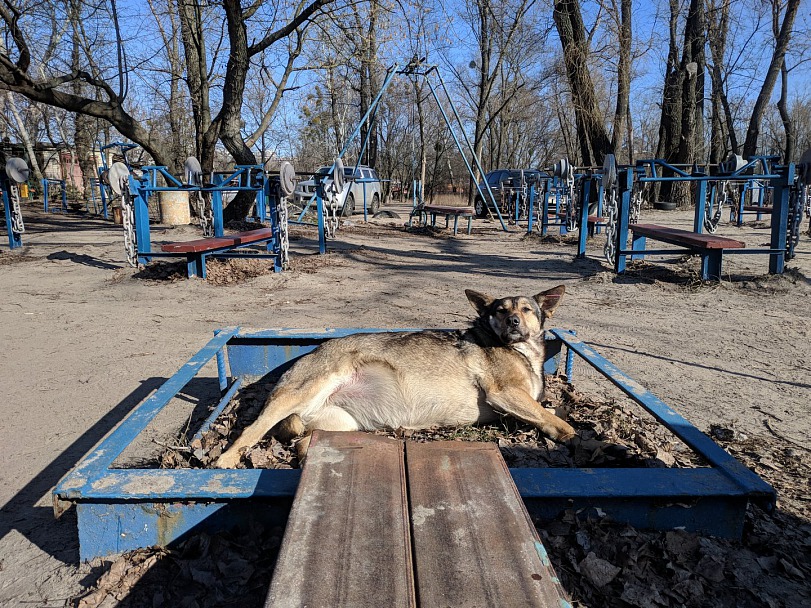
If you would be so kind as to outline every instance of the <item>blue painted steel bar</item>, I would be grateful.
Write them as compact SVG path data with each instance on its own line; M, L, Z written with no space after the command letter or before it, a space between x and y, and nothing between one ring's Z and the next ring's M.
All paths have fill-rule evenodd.
M624 169L620 169L618 173L618 180L619 194L618 198L617 239L615 258L615 272L620 273L624 272L626 267L626 256L622 252L628 241L628 237L630 214L631 193L634 175L633 169L628 168Z
M725 473L744 490L761 493L765 497L774 496L774 490L755 474L717 445L709 438L636 381L625 374L593 349L571 333L563 330L552 329L551 333L559 339L636 402L641 405L687 445Z
M145 264L150 261L151 245L148 204L148 194L145 182L135 178L131 173L128 177L129 189L134 210L137 251L137 255L138 263Z
M391 83L398 72L398 65L394 64L389 68L386 76L380 90L367 111L346 141L337 158L341 159L347 151L353 140L359 133L361 129L379 102L382 96ZM334 168L334 162L331 170L331 172Z
M323 255L326 253L326 235L325 226L324 203L324 194L323 183L320 176L316 174L315 179L315 189L318 231L319 253Z
M694 218L693 232L702 235L707 204L707 188L708 182L705 180L701 180L697 182L696 195L696 200Z
M216 355L216 361L218 374L218 378L221 394L227 390L229 380L227 375L225 355L225 351L224 348L218 351ZM214 331L214 336L217 336L221 332L220 328Z
M13 230L11 202L9 192L9 182L4 173L0 173L0 189L2 189L2 196L7 234L9 245L9 249L12 250L22 247L22 235Z
M237 378L223 394L219 402L212 410L209 415L192 438L192 442L199 439L210 429L212 425L227 406L239 388L243 385L242 378Z
M590 201L591 183L591 179L584 179L579 183L582 189L580 215L578 219L579 230L578 241L578 249L576 258L584 259L586 255L586 244L588 233L588 221Z
M785 257L785 249L787 242L788 218L790 203L791 187L794 183L795 177L795 165L791 163L780 170L780 177L774 182L774 205L771 222L771 238L770 245L771 249L781 249L781 252L770 254L769 267L769 274L779 274L784 271Z
M149 398L130 414L83 462L87 466L92 464L96 471L107 469L132 441L140 434L159 411L195 376L238 331L239 327L225 328L182 367ZM87 480L92 484L93 478Z

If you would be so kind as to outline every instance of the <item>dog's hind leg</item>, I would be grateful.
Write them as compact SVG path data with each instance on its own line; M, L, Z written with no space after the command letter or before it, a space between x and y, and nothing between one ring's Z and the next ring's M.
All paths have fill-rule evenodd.
M276 425L295 414L300 416L309 410L317 410L321 408L328 398L340 383L340 378L337 374L325 382L319 380L305 384L297 382L280 383L272 393L256 421L249 425L231 446L216 461L216 468L234 468L240 460L243 450L256 444Z

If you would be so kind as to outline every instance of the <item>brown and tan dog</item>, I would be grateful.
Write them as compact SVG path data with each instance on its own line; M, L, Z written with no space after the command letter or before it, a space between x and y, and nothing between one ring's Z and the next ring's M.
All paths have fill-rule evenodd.
M521 296L496 299L471 290L466 290L467 297L479 315L470 329L456 332L431 331L360 334L329 340L295 363L281 378L271 393L260 415L216 462L218 468L231 468L237 465L245 449L254 445L276 425L278 434L295 436L318 429L341 431L460 426L491 421L505 413L532 424L553 440L576 443L580 440L571 426L539 405L544 393L543 363L545 358L544 323L559 305L565 287L561 285L531 297Z

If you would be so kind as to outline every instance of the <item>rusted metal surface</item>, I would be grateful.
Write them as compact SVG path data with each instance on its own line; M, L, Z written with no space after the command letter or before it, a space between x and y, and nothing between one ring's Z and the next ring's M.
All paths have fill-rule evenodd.
M266 603L267 607L375 607L416 606L415 600L405 478L403 442L361 433L336 433L316 431L313 437L303 470Z
M535 606L560 608L569 604L506 466L495 444L459 442L440 442L418 443L407 443L406 454L417 587L420 605L427 607Z

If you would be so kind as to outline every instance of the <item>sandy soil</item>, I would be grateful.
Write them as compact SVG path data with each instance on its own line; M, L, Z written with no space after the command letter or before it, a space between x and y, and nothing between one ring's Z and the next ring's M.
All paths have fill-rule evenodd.
M256 276L240 282L185 280L168 273L138 272L125 265L121 227L82 215L44 215L31 206L24 208L27 230L23 251L8 252L3 231L0 255L0 323L2 339L0 457L0 606L62 606L99 575L79 563L76 523L71 513L55 522L50 505L50 489L104 435L223 326L238 325L255 328L390 327L461 327L473 313L462 292L466 287L499 295L531 294L564 282L568 291L555 322L573 330L704 431L714 424L795 443L807 459L811 426L809 399L811 355L811 240L805 234L785 276L767 276L768 256L729 256L724 268L729 280L705 286L695 279L697 262L680 260L644 267L617 279L602 258L602 238L591 243L587 260L574 260L574 246L517 232L504 234L495 223L475 219L472 235L428 231L404 232L401 219L353 220L340 231L327 256L318 256L313 234L295 229L291 272ZM769 243L768 222L739 228L723 224L718 233L742 239L751 247ZM644 211L643 221L690 227L691 213ZM195 227L156 228L154 242L198 238ZM581 388L604 390L590 371L578 367Z

